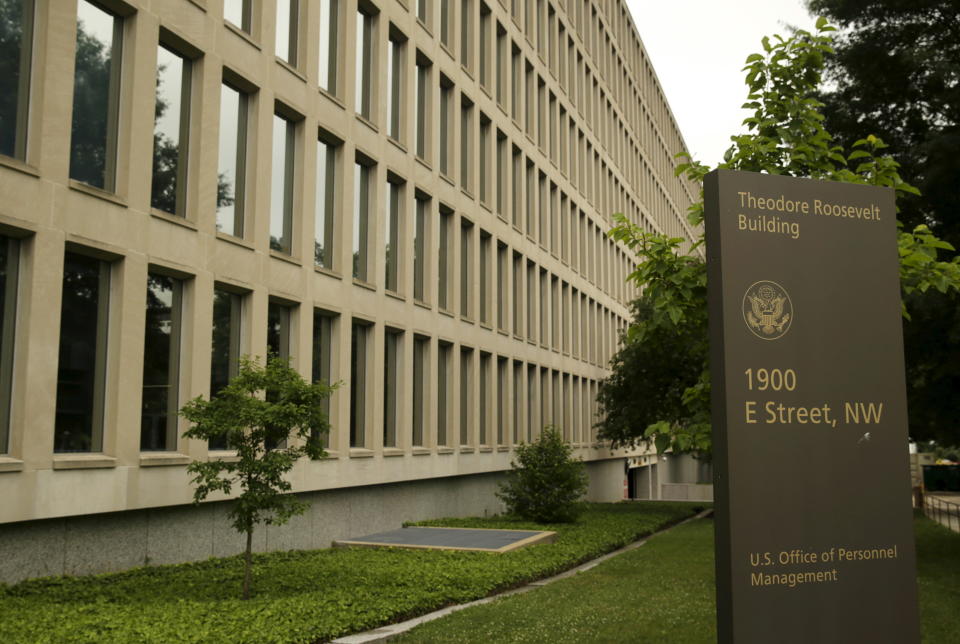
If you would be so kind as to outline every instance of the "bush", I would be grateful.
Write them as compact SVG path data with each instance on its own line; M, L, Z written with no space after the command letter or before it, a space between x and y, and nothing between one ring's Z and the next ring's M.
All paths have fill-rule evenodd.
M564 440L556 427L547 426L535 442L517 446L517 460L513 462L506 482L500 485L496 494L506 505L509 512L531 520L549 523L575 521L582 510L580 499L586 492L588 479L583 461L572 459L572 449Z

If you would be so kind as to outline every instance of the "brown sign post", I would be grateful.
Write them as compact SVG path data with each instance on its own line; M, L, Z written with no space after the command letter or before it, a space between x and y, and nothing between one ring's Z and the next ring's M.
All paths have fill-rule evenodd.
M720 643L920 642L907 443L907 423L894 196L891 189L722 170L710 173L705 179L705 220L707 240L715 481L718 633Z

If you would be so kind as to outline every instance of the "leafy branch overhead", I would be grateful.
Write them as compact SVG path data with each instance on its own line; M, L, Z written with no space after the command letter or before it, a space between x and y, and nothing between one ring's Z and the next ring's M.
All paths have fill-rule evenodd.
M686 240L646 231L623 215L614 214L615 225L608 234L634 251L639 260L636 270L627 277L642 291L634 308L635 318L623 339L623 346L613 360L613 374L600 386L599 401L604 413L599 435L619 447L652 441L660 452L669 449L709 457L711 451L706 289L706 266L696 251L704 242L702 235L693 242L688 255L679 251ZM732 142L718 168L890 187L899 196L918 192L900 177L898 163L883 151L888 147L873 134L856 141L848 153L824 127L823 104L816 97L827 58L833 53L831 32L836 30L820 17L814 34L800 29L788 37L776 35L762 39L762 51L747 57L744 68L748 93L744 108L754 112L743 121L747 132L730 137ZM960 256L946 262L939 253L955 249L937 237L923 224L910 231L898 231L901 285L904 293L934 289L943 292L960 292ZM711 168L681 153L684 160L675 170L700 184ZM635 384L659 369L655 377L664 391L658 395L638 396ZM703 204L702 198L690 206L687 217L692 225L702 230ZM682 361L690 361L695 368L683 368Z

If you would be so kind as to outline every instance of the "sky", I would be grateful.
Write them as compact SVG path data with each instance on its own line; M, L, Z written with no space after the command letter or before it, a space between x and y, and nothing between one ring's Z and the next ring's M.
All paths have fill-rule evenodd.
M746 88L741 70L748 55L761 50L760 40L765 35L786 34L785 24L813 30L815 19L809 15L800 0L626 0L642 40L688 148L694 158L711 166L716 165L729 145L729 137L744 130L741 124L748 113L739 107L746 101Z

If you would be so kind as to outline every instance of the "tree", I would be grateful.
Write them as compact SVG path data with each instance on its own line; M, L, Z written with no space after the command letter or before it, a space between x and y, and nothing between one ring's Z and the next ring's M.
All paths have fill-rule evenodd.
M954 0L806 0L809 8L839 25L839 35L834 44L836 55L827 60L825 74L829 84L820 93L827 128L843 143L854 142L863 131L874 132L896 150L902 176L920 189L920 195L906 195L899 201L900 219L910 226L926 222L937 236L960 248L960 156L956 152L960 147L960 5ZM955 419L958 411L954 395L960 388L960 297L931 292L910 295L908 305L912 319L904 325L910 435L917 440L956 441Z
M826 61L825 76L829 84L819 93L827 126L841 144L849 145L866 132L874 133L896 149L901 175L919 188L921 194L904 196L899 203L901 221L911 228L926 222L936 235L957 246L960 242L960 159L956 152L960 145L960 4L952 0L806 0L810 10L829 19L840 28L834 44L835 54Z
M229 495L236 485L240 492L229 514L234 529L246 535L243 599L249 599L252 570L252 534L257 523L280 525L306 510L307 504L290 493L291 483L284 478L300 457L321 458L326 455L320 440L330 429L321 403L332 393L332 388L323 382L307 383L284 359L273 357L263 366L244 356L240 361L239 372L219 393L208 400L198 397L185 404L180 412L192 425L183 436L202 440L223 439L237 452L237 458L193 462L187 467L195 487L194 502L199 503L214 491Z
M854 142L850 153L833 141L823 124L822 103L813 96L820 84L826 56L832 53L830 32L835 30L821 17L814 34L799 29L789 38L778 37L762 39L763 53L750 54L744 67L749 93L744 107L755 112L744 121L748 132L731 137L733 144L726 152L720 168L892 187L899 194L917 194L917 190L901 179L896 160L882 152L887 146L873 134ZM684 240L646 232L621 214L615 214L616 226L608 233L638 253L640 263L628 278L641 288L643 300L654 309L650 318L634 320L624 342L641 342L661 334L706 339L705 266L699 256L676 254ZM659 450L665 447L708 455L710 446L709 371L704 350L696 382L681 377L673 385L682 388L683 414L662 415L658 422L626 432L605 420L600 422L600 437L610 439L615 446L653 440ZM944 262L937 255L953 247L934 236L923 223L910 232L900 231L898 239L902 290L905 296L934 289L941 292L960 291L960 257ZM711 168L692 159L679 165L676 171L700 182ZM703 199L690 206L688 218L696 227L703 223ZM615 411L604 404L614 378L602 382L600 400L607 418ZM692 245L696 248L703 243L702 237Z
M581 460L572 459L572 447L566 442L558 429L553 426L546 426L534 443L517 445L517 457L507 475L507 480L499 485L496 494L507 506L508 511L534 521L549 523L574 521L582 508L579 500L587 491L588 480L584 465Z

